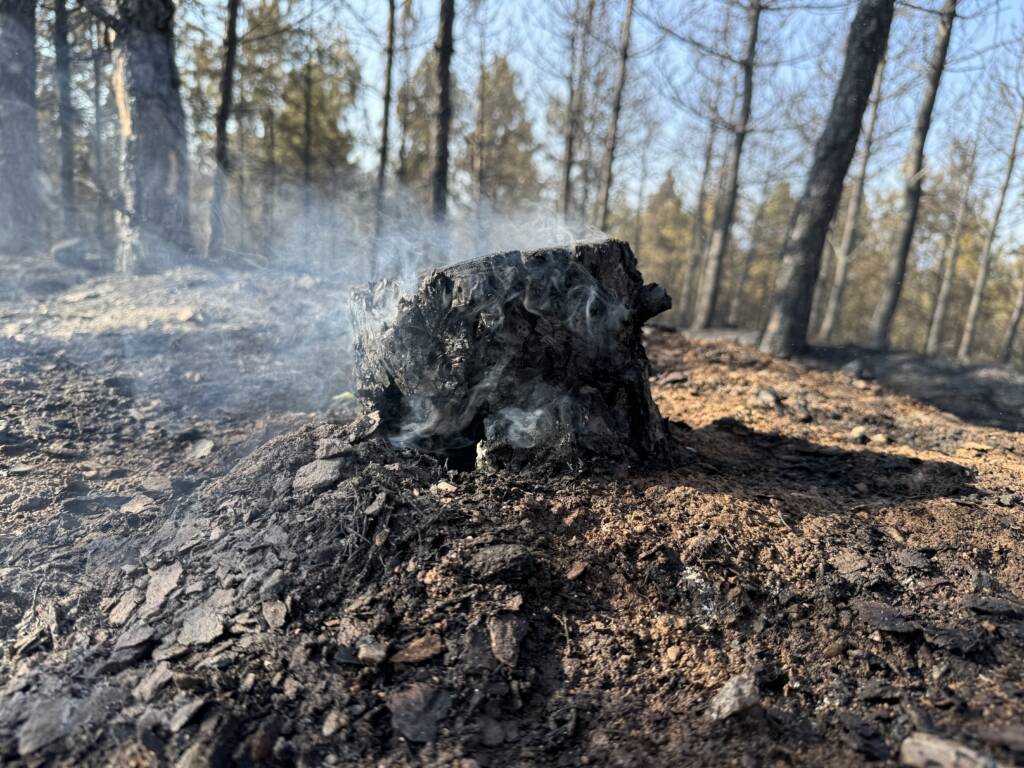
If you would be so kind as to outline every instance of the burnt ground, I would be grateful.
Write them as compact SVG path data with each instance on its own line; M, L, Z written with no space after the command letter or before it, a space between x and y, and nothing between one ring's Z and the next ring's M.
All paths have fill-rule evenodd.
M581 475L453 472L428 457L378 443L349 422L346 348L340 288L306 276L215 275L186 271L163 277L32 285L35 298L0 303L0 763L19 765L608 765L894 765L909 734L936 734L1009 766L1024 759L1024 442L1005 419L1007 401L963 388L966 372L921 369L933 396L916 400L886 382L886 358L871 359L874 380L834 369L847 361L779 362L736 343L653 330L647 335L656 399L672 426L673 469ZM1023 379L1003 373L1010 397Z

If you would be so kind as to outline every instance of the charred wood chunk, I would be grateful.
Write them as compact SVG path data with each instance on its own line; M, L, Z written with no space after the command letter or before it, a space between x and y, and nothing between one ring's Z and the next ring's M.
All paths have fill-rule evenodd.
M524 252L499 253L445 267L425 275L415 290L404 294L394 283L382 282L353 295L353 320L356 333L358 394L365 408L379 412L387 435L393 442L446 456L453 465L516 467L541 464L574 468L593 460L663 463L668 459L667 431L649 390L649 365L641 340L642 323L672 305L669 296L657 285L644 285L628 243L609 240Z

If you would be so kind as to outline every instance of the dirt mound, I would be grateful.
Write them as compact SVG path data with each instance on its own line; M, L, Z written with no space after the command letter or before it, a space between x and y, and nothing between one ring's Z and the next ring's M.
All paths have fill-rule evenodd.
M1014 488L1024 467L1017 435L976 428L842 374L814 372L728 344L683 345L676 335L650 335L656 398L671 422L673 470L556 477L519 472L449 472L430 457L361 437L363 428L321 422L276 438L191 497L156 494L163 507L94 556L68 566L82 581L70 594L39 588L21 617L2 626L9 645L0 668L0 757L6 764L263 765L848 765L895 760L902 740L913 732L938 732L1009 763L1023 755L1024 675L1024 511ZM0 572L6 586L19 565L5 559Z

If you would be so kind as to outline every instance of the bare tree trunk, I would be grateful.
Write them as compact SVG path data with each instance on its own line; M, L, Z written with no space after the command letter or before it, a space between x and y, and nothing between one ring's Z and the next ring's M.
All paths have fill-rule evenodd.
M768 190L766 184L765 196L756 209L755 216L751 228L750 242L742 258L736 280L736 285L730 302L726 324L730 327L738 327L746 281L756 252L756 247L763 218L766 211Z
M94 226L96 241L105 254L110 245L107 227L107 218L110 202L110 196L107 188L105 169L106 164L103 138L104 130L104 115L102 95L103 67L106 54L104 35L99 22L93 24L95 34L94 45L92 53L92 69L93 79L91 92L94 120L92 137L93 181L96 192L96 204Z
M439 91L435 163L432 179L432 207L434 218L442 223L447 217L450 127L452 118L451 89L451 61L453 53L453 28L455 12L454 0L441 0L439 32L435 47L438 57L438 67L437 72Z
M212 260L220 260L223 255L224 223L224 200L228 176L231 171L231 164L228 140L227 125L231 115L233 103L233 85L238 43L237 24L240 0L228 0L228 11L224 49L224 65L221 73L220 86L220 100L215 119L215 169L209 215L210 234L207 251L207 257Z
M868 168L872 152L874 136L881 99L885 65L884 56L876 71L873 87L873 97L864 134L864 143L857 176L850 198L839 247L835 254L835 272L819 332L820 338L826 342L832 341L838 328L848 275L849 265L858 243L858 223L863 205Z
M74 110L72 102L70 47L68 37L68 19L67 0L55 0L54 11L53 41L55 56L55 77L58 95L58 114L60 153L60 179L63 225L63 234L69 237L77 231L77 213L75 196L74 143L73 127L74 119Z
M610 120L602 164L599 204L600 205L599 226L602 231L608 228L610 193L613 180L614 161L618 138L618 125L627 75L629 53L631 37L631 24L634 7L634 0L627 0L625 14L623 18L619 54L619 64Z
M277 179L277 172L275 134L275 113L268 108L263 116L266 152L262 218L264 223L263 242L264 255L269 259L274 250L275 244L275 226Z
M313 158L312 143L313 139L312 92L312 69L311 54L308 53L303 75L303 137L301 157L303 170L303 219L307 226L311 225L312 203L312 170Z
M403 87L399 89L397 110L399 121L398 164L396 170L396 179L400 187L404 186L407 178L408 132L409 110L409 86L412 77L411 70L411 57L410 50L413 21L411 0L405 0L403 7L401 31L402 75Z
M904 193L903 219L880 299L872 318L869 333L871 347L885 350L889 344L892 324L901 293L913 240L921 197L924 172L924 150L936 99L947 57L958 0L946 0L940 13L936 42L926 81L924 96L919 109L906 165L907 178Z
M714 153L714 148L717 131L717 123L713 117L709 122L709 127L704 149L702 174L693 219L690 254L686 265L680 299L679 316L685 323L692 302L695 276L699 273L701 258L705 248L705 212Z
M572 171L575 160L575 145L580 126L580 115L582 108L584 73L586 68L588 46L596 0L587 0L582 27L578 29L574 18L570 49L572 59L568 81L568 91L567 112L563 135L564 150L561 185L561 212L564 221L568 218L573 196L572 183Z
M814 158L803 192L790 221L768 320L760 345L762 351L777 354L792 354L806 347L814 287L819 273L821 253L830 224L841 195L844 179L855 151L862 121L877 67L885 52L894 9L894 0L860 0L847 41L842 73L826 125L815 146Z
M194 252L189 205L189 169L185 118L180 95L180 78L175 59L174 17L175 5L171 0L151 0L143 4L131 0L119 0L117 47L119 58L115 81L115 94L122 127L125 212L121 214L119 269L129 272L151 272L170 267Z
M956 271L956 267L959 256L962 236L969 208L970 193L974 178L976 146L972 146L967 173L959 203L950 240L944 250L942 261L942 274L934 305L929 327L925 350L926 355L933 356L937 354L941 343L943 326L948 306L949 298Z
M247 162L248 158L247 147L246 116L245 108L237 108L236 113L236 119L239 154L237 173L237 196L239 201L238 212L239 227L238 240L239 251L247 254L249 247L248 236L249 218L247 213L249 206L247 187Z
M706 256L691 325L696 330L708 328L713 322L720 286L722 268L728 251L729 241L738 194L740 161L744 144L749 127L753 93L753 76L760 19L762 8L761 0L750 0L748 11L748 36L744 55L741 64L743 76L743 85L741 106L734 128L733 144L726 170L726 176L716 214L717 224Z
M985 244L982 252L962 335L958 350L958 359L963 362L969 361L971 349L982 304L992 257L992 252L1007 194L1012 178L1018 154L1018 144L1024 122L1024 102L1022 102L1017 118L1003 182L997 200L997 204L986 235Z
M1001 363L1006 364L1010 363L1017 336L1024 311L1024 276L1022 274L1021 285L1017 295L1005 339L1002 345L999 357Z
M42 196L39 180L41 172L36 95L36 0L0 0L0 252L21 253L41 246Z
M374 237L373 246L370 251L369 278L372 280L376 279L378 270L378 257L377 250L382 235L384 202L386 183L386 176L389 148L389 135L392 94L392 77L395 47L396 0L388 0L388 12L387 39L385 53L385 82L382 109L381 137L379 148L379 156L374 205Z
M638 180L636 208L632 246L633 253L642 253L643 217L648 177L649 159L649 152L653 131L650 123L645 133L643 146L641 152L640 175Z

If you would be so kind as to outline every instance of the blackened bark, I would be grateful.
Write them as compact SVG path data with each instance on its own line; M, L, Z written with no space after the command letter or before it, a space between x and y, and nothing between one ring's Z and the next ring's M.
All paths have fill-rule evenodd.
M878 304L872 318L870 328L870 345L877 349L886 349L889 344L892 324L902 290L915 230L922 192L924 169L924 149L931 122L933 110L945 65L956 12L957 0L945 0L940 16L935 47L929 69L923 98L917 115L916 124L907 160L902 223Z
M664 462L669 456L666 426L649 392L649 367L641 339L641 324L672 304L658 285L644 285L628 244L611 240L533 251L496 254L442 268L424 276L415 291L402 295L390 281L356 293L352 302L357 354L357 393L366 407L378 414L383 431L392 442L444 455L455 466L545 465L563 471L592 460Z
M716 226L705 258L691 328L697 330L709 328L713 322L720 288L721 275L728 249L738 194L740 163L745 140L750 128L750 121L753 93L753 76L762 5L761 0L751 0L748 10L747 39L745 51L741 64L743 79L741 105L733 130L733 143L727 164L725 177L715 216Z
M610 195L613 179L614 161L618 138L618 125L626 81L631 35L634 0L628 0L622 25L619 55L619 63L610 120L602 163L599 204L600 208L599 221L600 229L605 230L608 226Z
M447 217L450 127L452 116L451 91L451 61L454 49L453 40L453 30L455 10L454 0L441 0L439 32L436 43L439 96L437 118L435 163L432 179L432 209L435 220L444 221Z
M821 339L827 343L832 340L838 328L847 281L849 265L858 243L858 226L864 199L868 167L870 162L879 107L881 101L885 62L884 57L876 70L872 101L865 132L863 148L858 172L850 198L840 244L835 256L835 271L828 297L819 333Z
M150 272L168 268L194 253L189 205L189 167L185 118L180 93L181 82L175 59L174 4L171 0L119 0L117 46L119 60L116 77L119 82L115 87L123 138L124 210L119 217L120 229L119 268L126 272Z
M55 78L57 87L60 154L60 180L63 226L63 235L68 236L75 234L77 227L77 215L75 194L74 147L74 110L72 102L70 46L68 36L68 12L66 0L55 0L55 10L53 32L53 40L55 55Z
M968 362L979 318L992 257L992 253L1009 187L1011 183L1018 154L1018 144L1024 122L1024 102L1022 102L1017 118L1003 180L997 200L997 205L990 222L982 252L962 335L958 349L958 359L962 362Z
M374 204L374 243L371 249L369 269L370 279L375 279L377 274L377 248L382 234L383 222L383 214L389 146L389 135L392 94L392 77L395 47L396 0L388 0L388 18L385 57L385 80L382 109L383 109L379 155Z
M969 208L970 195L974 177L976 147L972 147L963 190L960 199L951 236L944 250L942 261L942 274L934 305L929 327L925 350L926 355L933 356L938 353L941 343L943 326L948 307L949 298L956 272L956 267L959 256L962 236Z
M829 226L842 192L843 183L856 147L863 117L879 62L885 53L894 10L894 0L860 0L849 34L842 73L825 128L815 146L814 158L803 192L790 221L768 320L760 344L762 351L777 354L793 354L806 346L814 288L818 275L822 250Z
M228 11L224 47L224 61L220 81L220 100L215 119L215 170L209 216L210 233L207 252L207 257L212 260L219 260L223 255L224 219L224 201L228 177L231 172L231 164L227 127L232 112L234 90L233 86L238 44L237 27L240 0L228 0Z
M41 247L42 198L39 180L41 171L38 132L36 89L36 0L0 0L0 251L19 253Z

